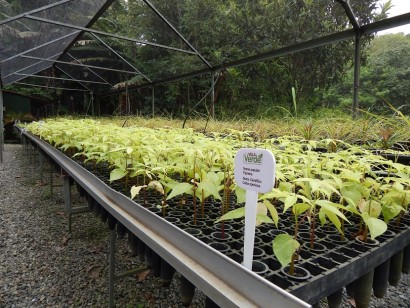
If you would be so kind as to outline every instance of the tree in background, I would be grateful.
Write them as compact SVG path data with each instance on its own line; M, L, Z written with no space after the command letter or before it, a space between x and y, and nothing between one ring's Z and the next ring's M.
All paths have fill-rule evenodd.
M368 109L374 112L390 111L385 101L387 101L397 108L407 108L404 110L410 110L410 90L408 85L410 84L410 68L408 63L410 63L410 35L405 36L402 32L397 34L389 34L376 37L365 51L367 58L366 64L362 66L361 72L359 104L361 109ZM342 82L331 87L323 95L323 101L328 103L333 102L332 106L339 106L349 108L351 103L353 76L353 69L349 68L345 78Z

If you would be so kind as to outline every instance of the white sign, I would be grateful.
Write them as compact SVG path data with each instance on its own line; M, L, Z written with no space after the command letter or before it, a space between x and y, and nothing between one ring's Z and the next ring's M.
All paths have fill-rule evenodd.
M246 189L245 216L244 245L244 255L242 265L247 269L252 270L253 259L254 239L256 219L256 212L258 197L258 193L266 193L272 190L274 185L276 162L272 153L265 149L259 149L243 148L238 151L235 158L235 166L234 175L237 186Z
M243 148L238 151L235 158L235 168L234 175L236 183L238 186L247 190L252 190L261 193L266 193L272 190L274 186L276 162L274 156L269 150L263 149L259 149Z

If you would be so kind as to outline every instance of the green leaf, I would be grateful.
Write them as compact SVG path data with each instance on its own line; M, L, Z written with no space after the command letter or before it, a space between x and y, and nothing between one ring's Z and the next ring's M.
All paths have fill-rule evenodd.
M341 187L340 191L342 196L347 200L349 199L353 201L354 204L358 204L358 203L362 197L360 184L357 184L355 183L351 185L345 185Z
M370 216L371 217L377 218L380 215L382 208L380 203L374 200L372 200L367 203L366 204L365 210Z
M317 200L315 203L328 211L333 213L346 221L348 221L344 214L337 208L345 208L341 205L327 200Z
M274 222L276 227L278 227L278 223L279 219L278 213L276 209L267 199L263 200L263 204L265 205L269 212Z
M336 214L330 211L323 207L320 210L319 215L320 217L320 213L322 213L327 216L332 223L342 235L343 233L341 229L341 223ZM322 224L323 226L323 223Z
M235 191L237 202L238 204L245 203L246 201L246 190L238 186L235 187Z
M261 224L262 223L274 224L275 223L271 218L264 214L257 214L256 217L257 225Z
M273 253L281 264L283 268L289 264L290 264L293 254L296 252L300 245L293 237L288 234L278 234L272 242Z
M132 186L130 191L131 193L131 199L134 199L136 195L138 195L141 189L147 187L147 185L137 186L133 185L135 186Z
M233 210L230 211L225 214L215 221L215 223L217 223L221 221L233 219L241 218L245 216L245 207L240 207L240 208Z
M110 182L121 179L122 178L126 176L128 172L127 171L122 169L116 168L110 172Z
M220 200L221 200L221 197L219 193L218 186L219 185L209 180L205 180L205 181L198 183L197 187L198 191L204 190L205 191L212 195L215 199Z
M290 207L294 206L297 201L297 199L296 195L290 195L286 197L284 203L284 208L283 212L286 212Z
M310 209L312 207L309 204L305 203L298 203L294 205L293 210L294 214L296 217L300 215Z
M387 224L383 221L377 218L371 217L369 217L369 215L365 213L364 215L363 213L363 219L368 228L372 239L374 239L378 236L384 233L387 229Z
M404 208L397 204L393 203L389 204L384 204L382 208L382 212L384 219L385 222L387 223L392 219L398 216L401 211L404 211Z
M170 193L167 198L167 200L168 200L176 196L183 194L192 194L193 190L192 189L192 185L188 183L179 183L175 185Z

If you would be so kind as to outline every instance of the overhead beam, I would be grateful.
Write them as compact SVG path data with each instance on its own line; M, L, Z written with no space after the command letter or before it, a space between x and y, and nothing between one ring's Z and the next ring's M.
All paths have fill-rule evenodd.
M97 84L107 84L104 82L95 81L85 80L79 80L72 78L65 78L59 77L45 76L32 74L16 73L15 74L15 75L19 75L27 77L31 77L38 78L47 79L58 80L76 82L90 83ZM63 73L67 74L64 72L63 72Z
M107 48L120 58L123 61L137 72L144 78L149 82L151 82L151 80L146 76L142 73L134 66L117 52L97 35L93 33L89 33Z
M71 81L75 81L80 84L80 85L86 89L87 89L91 92L93 92L92 90L81 82L81 80L77 80L70 75L70 74L66 72L62 69L56 65L54 67L62 72L71 78ZM104 82L103 84L105 84Z
M72 91L89 92L89 90L79 89L69 88L59 87L45 86L34 84L28 83L16 82L13 84L17 84L26 86L30 86L43 88L52 89L63 90Z
M58 38L45 43L27 50L23 52L16 54L11 57L8 58L1 61L0 60L0 64L4 64L4 63L31 52L35 51L39 49L67 38L71 36L73 36L79 33L81 31L75 31L71 33Z
M84 27L74 25L44 18L34 16L30 15L23 16L28 19L34 20L51 24L64 27L69 28L80 30L86 32L112 37L123 40L129 41L143 45L147 45L180 52L190 54L196 55L196 53L192 51L186 50L154 43L142 40L140 40L124 36L109 33Z
M212 68L207 68L159 80L153 81L151 84L147 83L129 87L132 89L137 89L150 87L154 85L162 84L205 75L216 71L234 67L238 67L287 55L310 49L315 48L357 37L354 29L351 29L314 39L291 46L273 50L264 53L217 65ZM362 34L369 34L375 32L380 31L410 23L410 13L405 14L369 24L361 27ZM109 92L103 95L109 95L121 92L121 90L116 90L118 91Z
M351 7L349 2L346 0L335 0L338 2L342 5L345 11L347 16L348 16L349 20L353 27L356 31L359 31L361 27L360 26L357 20Z
M361 29L363 35L381 31L405 25L410 24L410 12L408 12L408 13L389 18L374 22L373 23L362 26Z
M101 80L105 82L111 86L113 89L114 87L114 85L108 81L99 74L93 70L88 67L85 67L86 69L87 70L97 77ZM66 54L71 58L78 63L82 64L81 63L81 61L73 56L69 53L67 52Z
M21 55L20 57L25 58L39 60L49 62L64 64L75 66L87 67L96 69L100 69L108 71L113 71L118 72L131 74L138 75L140 74L134 71L129 71L117 69L110 68L97 66L84 64L82 63L76 63L64 61L57 60L53 60L37 57Z
M211 64L209 64L206 60L185 38L166 18L155 8L151 2L147 0L143 0L146 5L164 22L165 22L170 29L183 41L202 61L204 63L209 67L207 68L212 68Z
M18 15L16 15L10 18L0 21L0 26L4 24L9 23L14 21L25 17L25 15L30 14L35 14L51 8L73 1L74 0L63 0L55 3L44 6L41 7Z

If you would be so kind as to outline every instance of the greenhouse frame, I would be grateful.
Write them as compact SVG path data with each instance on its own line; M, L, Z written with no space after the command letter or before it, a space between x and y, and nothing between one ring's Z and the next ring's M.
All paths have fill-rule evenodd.
M163 45L159 42L152 42L93 29L94 24L114 2L114 0L38 0L30 11L18 12L0 21L1 44L0 49L0 122L3 123L3 88L15 84L52 89L49 80L58 80L71 81L78 86L67 88L55 88L59 90L85 92L95 97L125 92L116 85L126 82L134 76L140 76L140 84L127 86L127 91L149 87L152 91L152 105L155 101L154 89L158 85L200 76L211 80L211 96L215 85L215 76L223 70L255 63L351 39L355 39L354 62L354 95L352 99L352 114L359 108L358 101L362 36L410 23L410 12L368 24L360 25L357 20L348 0L335 0L344 10L351 27L343 31L319 37L290 46L272 50L224 63L211 64L149 0L142 0L151 11L176 35L184 42L186 48L179 48ZM64 170L64 193L66 210L71 214L71 180L80 185L83 190L110 213L117 220L217 304L223 307L273 307L272 301L278 307L306 307L338 290L320 291L311 297L303 295L309 288L297 291L292 295L218 252L208 248L205 244L183 231L168 223L141 207L134 207L135 203L129 198L106 187L101 181L42 140L20 130L26 143L33 143L40 154L50 159ZM111 37L130 42L139 46L150 46L197 57L202 64L200 69L159 79L155 79L147 75L123 56L121 50L116 50L106 42L105 37ZM74 44L81 40L86 33L117 57L118 64L117 68L86 64L75 58L70 51ZM112 269L109 280L110 306L113 306L114 280L115 275ZM111 262L115 262L115 231L111 231ZM358 279L365 274L365 269L361 269L358 263L351 268ZM0 161L3 162L4 139L3 128L0 132ZM391 249L404 249L409 242L391 243ZM44 79L45 84L32 84L24 81L28 78ZM45 76L40 73L54 67L54 71L59 73L55 76ZM368 262L373 266L377 266L384 258L380 257ZM26 34L17 36L18 31ZM296 297L300 296L310 304Z

